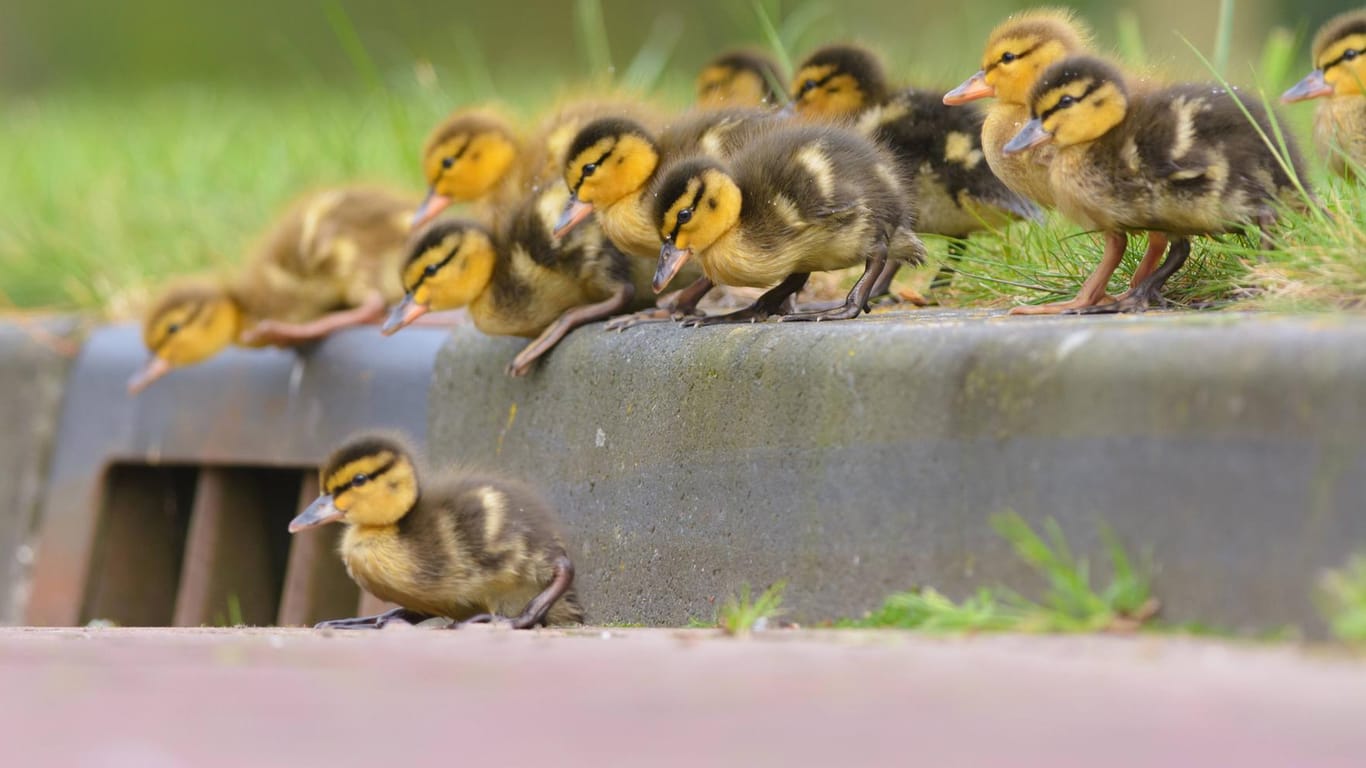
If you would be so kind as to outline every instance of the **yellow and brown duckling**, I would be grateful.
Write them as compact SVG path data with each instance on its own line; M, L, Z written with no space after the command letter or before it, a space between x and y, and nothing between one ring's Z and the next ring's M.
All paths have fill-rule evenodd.
M761 51L750 49L727 51L715 57L704 66L696 81L696 104L702 109L733 108L774 108L786 102L782 91L787 78L781 67L773 57Z
M758 134L781 124L771 112L748 109L726 109L692 113L668 125L656 135L638 122L624 118L604 118L589 123L577 134L566 155L564 179L571 196L555 229L556 236L563 236L593 213L602 230L617 248L634 258L633 273L642 295L650 284L662 242L652 218L653 190L662 170L681 159L698 155L720 159L729 157ZM712 286L695 266L686 267L682 277L690 283L669 305L667 312L690 313ZM619 328L654 314L644 313L621 324Z
M491 216L497 209L518 204L527 196L555 182L561 174L568 145L581 127L590 120L606 115L623 114L652 126L655 120L646 108L631 101L569 101L551 110L528 137L522 137L505 116L487 109L459 109L439 124L428 138L422 153L422 168L430 189L412 222L414 229L433 219L453 203L475 203Z
M805 60L794 77L791 96L798 116L816 119L852 120L859 130L890 150L901 165L903 174L914 181L919 231L956 238L1018 218L1037 219L1041 214L1033 204L1001 182L987 165L981 142L984 114L978 109L952 109L942 103L942 92L909 88L894 90L889 87L882 63L872 51L853 45L832 45L816 51Z
M1074 300L1036 309L1053 313L1071 310L1094 312L1140 311L1160 299L1163 284L1189 257L1191 237L1238 230L1250 224L1262 226L1264 238L1280 203L1301 204L1295 184L1257 130L1273 135L1268 115L1255 99L1243 98L1241 108L1231 92L1208 85L1180 85L1135 93L1127 87L1122 73L1107 61L1090 57L1069 57L1043 71L1031 94L1031 119L1003 150L1009 154L1050 142L1057 148L1050 166L1050 181L1059 211L1080 225L1105 232L1106 246L1102 261ZM1171 246L1163 264L1117 302L1102 305L1106 284L1121 260L1129 232L1152 231L1167 233ZM1290 166L1303 178L1298 154L1288 136ZM1244 115L1244 108L1255 118L1256 125Z
M136 393L175 368L203 362L233 344L286 346L318 339L344 327L381 320L387 306L404 294L396 273L404 257L408 226L416 201L377 187L343 187L310 195L291 208L269 232L239 275L231 280L193 280L172 284L144 317L143 338L152 356L146 366L129 380L129 392Z
M393 620L416 623L436 616L451 619L455 625L486 622L505 623L515 628L582 623L583 614L573 587L574 571L553 509L541 496L524 484L491 474L459 470L426 476L415 454L400 439L385 435L362 435L349 441L329 458L321 471L321 495L288 524L291 533L338 521L346 526L339 550L350 576L368 593L401 607L380 615L323 622L318 627L347 628L378 628Z
M391 313L382 330L390 335L429 311L467 307L474 325L486 334L535 338L512 362L507 373L517 376L527 373L532 365L575 327L632 309L636 295L629 260L606 239L595 223L579 227L563 239L554 237L551 229L569 194L558 184L527 198L492 229L470 220L436 221L417 238L400 273L404 297Z
M1066 57L1089 53L1092 45L1092 32L1071 10L1059 8L1040 8L1024 11L1010 17L991 32L984 51L981 70L944 96L944 104L962 105L984 98L995 97L987 109L982 131L982 147L989 167L1010 188L1046 208L1055 208L1055 201L1051 187L1049 165L1056 148L1051 143L1011 154L1004 153L1004 147L1030 119L1030 92L1046 68ZM1131 287L1137 285L1155 269L1167 247L1167 240L1160 231L1148 234L1148 249L1131 278ZM1051 310L1026 306L1013 309L1014 314L1027 314Z
M1315 112L1314 131L1316 145L1327 160L1332 171L1347 178L1355 178L1366 165L1366 85L1366 8L1341 14L1324 24L1315 37L1311 48L1314 70L1281 97L1287 103L1316 98L1322 99Z
M869 298L890 279L898 263L920 263L926 251L915 231L913 199L892 155L858 133L834 125L795 125L773 130L751 140L726 163L702 157L682 162L669 169L658 184L652 220L662 242L653 288L662 290L686 262L696 258L709 279L722 285L769 288L751 307L726 315L691 319L689 325L757 321L782 312L783 302L803 286L812 272L863 266L865 270L842 305L825 311L784 314L784 320L847 319L866 311Z

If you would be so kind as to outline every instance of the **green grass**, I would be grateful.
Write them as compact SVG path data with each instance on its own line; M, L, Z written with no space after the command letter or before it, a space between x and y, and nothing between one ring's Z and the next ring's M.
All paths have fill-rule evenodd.
M997 533L1010 543L1017 556L1049 584L1042 601L1029 600L1015 591L999 587L985 587L958 603L929 587L889 596L881 607L861 619L838 622L838 626L860 628L899 628L933 632L975 632L1004 631L1049 633L1133 630L1153 617L1159 605L1151 592L1147 567L1137 567L1116 538L1106 528L1101 530L1108 554L1111 577L1104 587L1094 585L1088 560L1074 556L1056 521L1050 519L1043 525L1044 535L1040 536L1019 516L1013 513L995 516L991 522Z
M782 596L786 583L781 581L774 584L755 597L749 584L742 585L738 594L727 598L718 611L716 624L729 635L738 636L746 636L755 631L766 629L770 620L780 615L782 611Z
M1330 571L1321 578L1319 592L1319 605L1335 636L1343 642L1366 645L1366 554L1353 556L1342 568Z

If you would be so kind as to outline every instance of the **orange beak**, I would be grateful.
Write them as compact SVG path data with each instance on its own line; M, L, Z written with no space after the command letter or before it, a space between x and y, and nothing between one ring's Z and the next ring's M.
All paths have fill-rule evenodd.
M392 309L381 329L385 337L393 334L415 321L429 311L429 307L415 302L412 293L408 293L401 302Z
M129 395L135 395L139 393L156 380L170 372L172 368L170 363L159 357L153 356L144 367L132 376L127 383L127 388Z
M553 234L556 239L564 236L593 212L594 208L592 204L583 202L574 195L569 199L560 218L557 222Z
M1026 123L1021 129L1003 148L1003 153L1008 155L1017 153L1052 140L1052 134L1047 131L1040 120L1036 118Z
M661 249L656 272L653 279L652 286L656 294L660 293L668 284L692 255L692 249L680 249L675 246L672 238L664 241Z
M1324 80L1324 72L1320 69L1316 69L1283 94L1280 99L1285 103L1290 103L1327 96L1333 94L1333 88Z
M410 229L416 229L437 216L454 201L451 198L437 194L434 188L432 188L415 213L410 225Z
M943 98L943 103L947 105L960 105L983 98L995 96L995 88L985 81L985 71L979 71L966 80L962 84L946 93Z

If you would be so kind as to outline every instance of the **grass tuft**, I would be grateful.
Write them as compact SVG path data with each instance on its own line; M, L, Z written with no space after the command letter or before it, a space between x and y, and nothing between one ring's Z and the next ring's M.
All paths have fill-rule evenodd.
M1160 605L1151 592L1147 568L1137 568L1118 540L1108 528L1101 528L1113 576L1102 590L1093 585L1088 561L1074 556L1058 524L1050 518L1043 526L1044 536L1039 535L1018 514L1010 513L992 518L993 529L1011 544L1017 556L1047 581L1049 587L1042 602L1032 601L1008 589L983 587L962 602L956 602L929 588L891 595L880 608L861 619L841 621L839 626L852 627L913 629L930 632L979 632L983 631L1062 632L1133 631L1155 616Z
M1366 645L1366 554L1353 556L1341 569L1331 570L1322 576L1319 586L1319 605L1334 635L1343 642Z
M747 584L742 585L738 595L729 597L718 611L717 625L729 635L742 637L768 628L769 621L782 613L782 595L786 585L785 581L778 581L756 597L752 595L751 587Z

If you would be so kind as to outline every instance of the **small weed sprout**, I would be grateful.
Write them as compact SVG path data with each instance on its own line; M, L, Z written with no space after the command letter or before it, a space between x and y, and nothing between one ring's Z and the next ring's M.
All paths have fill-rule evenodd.
M782 596L787 582L779 581L754 598L749 584L742 584L738 596L729 596L718 612L717 624L729 635L742 637L767 629L770 620L782 613Z

